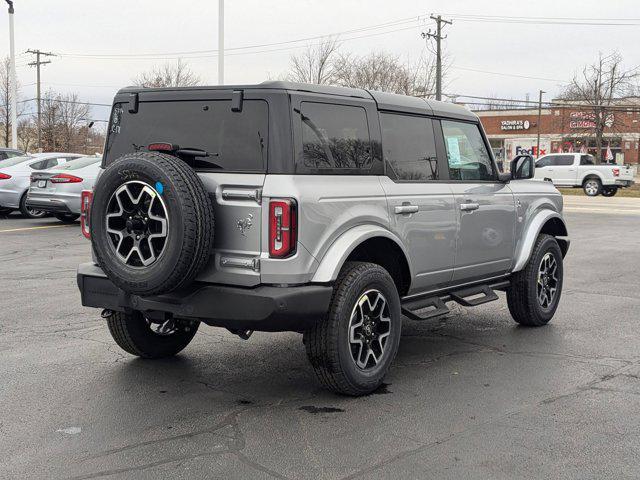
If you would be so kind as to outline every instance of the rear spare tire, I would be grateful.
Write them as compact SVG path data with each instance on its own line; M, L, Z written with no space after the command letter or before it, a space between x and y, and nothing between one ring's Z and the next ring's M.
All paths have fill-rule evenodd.
M213 245L213 209L211 199L197 174L184 161L170 155L149 152L125 154L107 167L96 183L92 207L91 238L98 263L112 282L126 292L142 295L156 295L184 287L191 283L207 262Z

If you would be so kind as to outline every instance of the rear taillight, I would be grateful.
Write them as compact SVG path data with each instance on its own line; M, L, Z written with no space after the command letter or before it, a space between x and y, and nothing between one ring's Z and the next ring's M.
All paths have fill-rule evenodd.
M162 142L156 142L148 145L147 148L150 151L164 151L171 152L177 149L176 146L170 143Z
M59 174L54 176L49 179L52 183L79 183L83 181L83 179L79 177L72 175L62 173L64 174Z
M90 213L93 197L93 192L89 190L83 190L81 193L81 227L82 233L88 240L90 237Z
M616 177L618 177L620 174L620 169L618 168L613 168L612 171L613 171L613 175Z
M295 253L297 240L297 205L294 199L272 199L269 204L269 255L273 258L282 258L290 256Z
M9 175L4 173L0 173L0 180L3 180L12 178L11 175Z

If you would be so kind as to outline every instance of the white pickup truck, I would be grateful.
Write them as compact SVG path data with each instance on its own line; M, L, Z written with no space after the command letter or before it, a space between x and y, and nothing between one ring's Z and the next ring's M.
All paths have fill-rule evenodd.
M554 185L561 187L568 187L583 188L586 195L591 196L603 195L608 197L616 195L618 188L630 187L634 182L633 172L629 166L602 164L597 164L595 157L591 155L578 153L560 153L541 156L535 163L535 179L552 181Z

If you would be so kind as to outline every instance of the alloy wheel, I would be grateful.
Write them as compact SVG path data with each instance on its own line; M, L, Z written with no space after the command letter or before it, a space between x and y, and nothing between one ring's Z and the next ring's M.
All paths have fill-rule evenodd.
M537 298L540 306L546 309L551 307L555 301L559 283L558 275L558 264L556 258L551 252L547 252L543 257L539 266L537 280Z
M168 231L168 217L165 203L157 191L147 183L140 181L129 181L120 186L112 195L107 206L106 225L106 230L116 255L124 264L134 267L146 267L156 262L163 252L167 243Z
M361 295L353 308L349 324L349 346L352 358L356 365L363 370L368 370L376 367L384 356L387 343L391 330L391 321L388 303L385 297L379 290L371 289Z
M588 195L590 195L595 196L598 192L598 184L595 180L591 180L586 182L585 186L585 190Z

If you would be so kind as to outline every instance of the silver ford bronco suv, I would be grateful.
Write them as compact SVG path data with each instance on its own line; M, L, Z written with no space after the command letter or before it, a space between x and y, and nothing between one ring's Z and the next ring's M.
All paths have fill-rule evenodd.
M92 240L93 262L80 265L77 277L83 305L100 308L115 342L128 353L150 359L175 355L187 346L201 324L225 328L245 339L254 331L292 331L302 333L307 355L322 386L347 395L364 395L378 388L398 351L403 317L419 322L448 313L448 301L470 307L498 299L497 291L504 291L510 313L516 322L527 327L547 325L558 307L563 283L563 259L570 245L562 215L562 197L550 182L533 181L534 163L530 156L515 157L508 174L499 172L478 117L460 106L417 98L357 89L278 82L255 85L153 89L124 88L114 98L100 176L92 192L83 192L83 232Z

